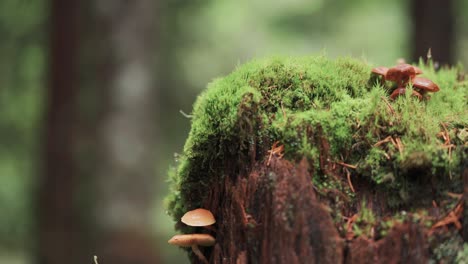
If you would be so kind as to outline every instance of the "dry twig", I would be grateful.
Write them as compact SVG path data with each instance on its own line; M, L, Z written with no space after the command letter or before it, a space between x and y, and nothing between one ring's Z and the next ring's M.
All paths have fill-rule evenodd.
M381 96L381 98L386 104L392 115L395 115L395 111L391 105L385 97Z
M351 173L346 167L345 169L347 176L348 183L350 188L353 193L355 193L355 190L352 184L351 179Z
M271 161L271 159L273 155L277 155L280 159L281 158L284 156L284 145L282 145L278 146L279 142L280 141L276 141L272 146L272 148L268 151L269 155L268 161L267 162L267 166L269 166Z
M336 162L336 164L338 164L348 168L354 169L358 168L356 167L358 166L349 164L342 162Z
M463 201L464 200L460 199L456 206L443 218L436 223L431 227L431 231L433 232L436 228L443 227L444 227L450 224L454 224L457 229L459 230L463 227L462 226L459 220L461 217L463 213Z

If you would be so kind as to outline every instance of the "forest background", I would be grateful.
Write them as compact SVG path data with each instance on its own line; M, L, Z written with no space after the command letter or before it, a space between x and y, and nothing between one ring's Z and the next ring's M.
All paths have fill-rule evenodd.
M174 232L173 221L165 213L163 198L167 193L166 173L181 151L190 127L189 115L196 96L212 79L228 74L237 66L253 58L275 55L298 55L323 54L330 57L349 56L361 58L373 65L391 66L401 57L412 63L425 56L429 47L440 66L460 64L468 66L468 0L409 0L383 1L361 0L259 0L255 1L237 0L202 1L198 0L101 0L91 1L68 0L1 0L0 5L0 263L18 264L23 263L91 263L94 254L108 263L183 263L188 261L184 252L166 244Z

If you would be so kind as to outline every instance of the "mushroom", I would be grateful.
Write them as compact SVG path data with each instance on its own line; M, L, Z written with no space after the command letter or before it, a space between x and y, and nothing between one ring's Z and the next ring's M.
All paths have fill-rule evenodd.
M397 84L397 88L391 93L390 98L393 100L400 95L405 94L408 83L412 83L415 90L413 90L412 95L418 97L421 101L423 98L428 99L428 96L424 96L428 92L435 92L439 91L439 87L435 83L430 80L425 78L415 77L423 72L420 68L404 63L400 63L395 66L391 68L381 67L377 67L372 69L372 73L384 76L382 81L386 80L395 82Z
M171 238L168 242L169 244L184 247L191 247L194 253L202 262L207 264L209 263L205 257L199 249L198 246L213 246L215 243L215 238L212 236L208 234L185 234L183 235L176 235Z
M437 84L436 84L427 78L417 77L412 80L413 87L429 92L438 92L440 89Z
M421 69L412 65L403 63L404 64L399 64L389 69L388 70L385 76L386 81L387 80L396 82L398 86L404 86L417 75L422 73Z
M400 88L395 89L390 96L391 99L394 100L395 100L397 96L404 95L406 92L406 88L402 87L398 87ZM414 90L412 91L412 95L418 97L419 100L422 100L423 97L422 97L421 93L418 92Z
M413 87L417 90L421 97L420 98L420 99L424 97L427 92L438 92L440 89L437 84L426 78L419 77L415 77L412 81L412 83Z
M395 98L401 95L405 94L406 90L406 88L402 87L398 87L400 88L395 89L390 96L390 99L395 100Z
M181 219L182 222L190 226L208 226L214 224L216 221L213 215L210 211L205 209L199 208L185 213Z
M380 80L380 84L383 86L385 85L386 73L387 75L388 68L386 67L375 67L377 68L373 68L371 72L374 74L379 75L383 76L382 77Z
M377 67L372 69L372 73L374 73L378 75L382 75L385 79L385 77L388 71L388 68L386 67Z

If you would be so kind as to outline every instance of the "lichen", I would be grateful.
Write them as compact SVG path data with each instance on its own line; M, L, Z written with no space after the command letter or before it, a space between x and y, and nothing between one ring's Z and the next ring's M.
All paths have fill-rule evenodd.
M317 190L336 189L355 200L348 182L334 175L342 171L329 166L339 163L357 166L356 170L349 167L354 180L369 182L379 190L388 194L388 207L395 208L408 206L415 207L410 202L432 184L437 186L438 191L459 191L461 163L466 157L468 116L467 109L468 82L458 82L456 69L442 69L435 72L431 66L420 64L424 72L423 76L431 79L441 87L440 93L432 94L430 101L420 101L411 96L411 86L405 95L390 103L388 97L389 91L370 75L371 66L363 61L350 58L328 59L323 55L301 58L273 58L253 61L241 66L228 76L213 81L197 99L192 114L192 127L182 154L170 176L172 189L166 200L168 212L177 220L188 210L201 206L208 189L213 182L222 180L226 175L226 169L233 169L239 172L247 168L252 157L258 161L264 159L273 142L278 141L285 146L285 159L292 160L307 158L313 172L313 182ZM429 204L433 201L420 201ZM451 138L447 144L447 136Z

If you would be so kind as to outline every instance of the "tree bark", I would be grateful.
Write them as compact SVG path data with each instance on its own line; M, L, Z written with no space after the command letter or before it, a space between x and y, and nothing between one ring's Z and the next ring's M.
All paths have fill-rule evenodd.
M411 33L411 56L413 61L418 61L420 57L425 58L430 48L431 50L433 59L440 64L454 64L454 58L455 37L454 30L455 26L454 5L454 0L448 0L444 1L436 0L411 0L410 5Z
M343 251L344 242L339 235L326 208L317 199L312 184L307 162L304 160L297 166L287 161L273 158L270 164L258 163L250 174L237 178L226 177L225 181L221 181L212 188L204 208L210 208L217 217L219 225L216 234L217 245L212 251L210 263L343 263L344 256Z
M45 115L45 124L43 133L42 160L42 172L39 181L38 217L39 221L38 226L39 237L38 242L38 263L53 264L72 263L79 260L76 254L78 250L78 236L80 229L74 204L76 177L76 166L73 153L75 107L77 92L76 56L77 52L77 17L78 1L68 1L52 0L50 3L51 11L49 43L49 81L47 92Z
M258 161L250 172L231 177L232 172L237 170L228 165L225 172L228 176L213 185L203 207L209 209L217 217L216 232L208 231L217 238L215 248L201 248L210 263L287 263L291 264L310 263L426 263L429 257L427 233L421 225L410 222L404 222L393 227L387 236L379 240L363 237L345 239L339 232L341 228L332 221L333 209L328 207L327 198L332 203L336 200L335 193L330 193L330 198L319 197L312 182L310 163L305 159L296 164L273 156L268 164ZM192 254L192 263L203 263L196 256Z

